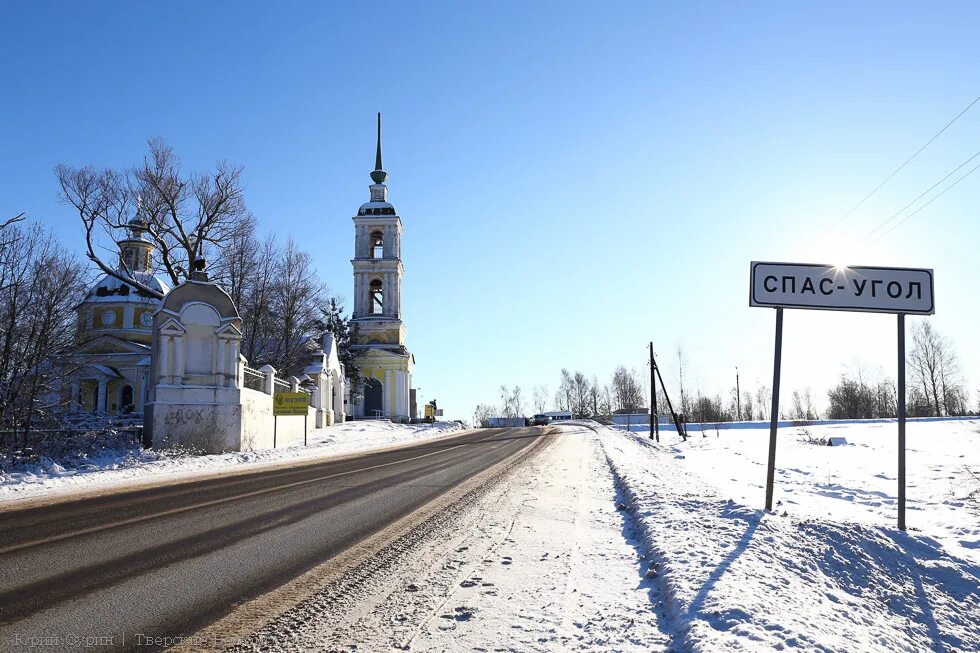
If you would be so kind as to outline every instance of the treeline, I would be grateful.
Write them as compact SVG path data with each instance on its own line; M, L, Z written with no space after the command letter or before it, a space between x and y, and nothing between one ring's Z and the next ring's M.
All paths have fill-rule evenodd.
M501 385L499 389L500 404L480 404L475 408L474 423L485 425L490 417L505 417L510 418L527 416L529 412L537 414L552 411L569 411L575 419L588 418L608 422L614 412L633 412L645 409L647 388L636 369L628 370L622 365L615 369L609 383L601 383L595 375L588 377L582 372L571 372L567 369L561 369L558 388L554 394L550 394L547 385L536 385L529 396L518 386Z
M911 331L912 347L907 356L906 383L906 408L908 416L919 417L957 416L979 413L980 407L970 408L968 393L960 372L959 362L951 341L936 330L927 319L913 325ZM889 418L897 416L897 385L893 379L867 380L859 369L857 373L843 375L837 385L828 392L829 406L826 417L833 419Z
M641 376L638 370L618 366L608 383L600 383L596 376L587 377L583 372L561 371L557 392L550 396L547 386L536 386L529 397L519 386L500 386L500 402L477 405L473 423L484 424L489 416L518 417L555 410L571 412L575 418L589 418L608 423L615 413L646 412L649 395L648 375ZM927 319L913 324L911 331L911 346L907 358L906 412L910 417L951 416L980 414L980 403L971 406L969 394L961 375L959 362L951 341L936 330ZM794 390L780 398L780 418L797 420L894 418L897 414L897 384L892 378L873 378L859 368L842 374L836 385L828 390L828 403L824 416L817 408L811 389ZM678 387L670 389L673 408L691 423L715 423L742 420L766 420L770 418L772 392L768 385L760 385L753 390L733 387L725 394L704 395L699 387L693 393L685 384L686 356L680 347L676 352ZM657 410L660 415L668 415L667 398L658 382L657 387Z
M78 259L57 242L52 233L41 225L25 221L21 215L0 224L0 445L18 443L16 434L8 431L26 429L41 425L59 409L54 391L63 372L60 368L51 364L50 356L70 342L75 332L75 316L73 308L81 298L85 281L84 267Z

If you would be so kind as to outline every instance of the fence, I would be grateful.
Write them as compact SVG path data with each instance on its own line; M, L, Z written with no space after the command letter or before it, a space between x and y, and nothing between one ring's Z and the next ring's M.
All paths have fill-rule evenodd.
M264 388L264 375L257 370L246 366L244 369L244 376L243 383L244 387L261 392Z
M109 449L128 449L132 447L142 446L143 426L131 421L120 423L107 420L99 424L38 429L0 429L0 468L12 469L25 464L33 464L45 458L63 462L68 459L88 460L99 452Z

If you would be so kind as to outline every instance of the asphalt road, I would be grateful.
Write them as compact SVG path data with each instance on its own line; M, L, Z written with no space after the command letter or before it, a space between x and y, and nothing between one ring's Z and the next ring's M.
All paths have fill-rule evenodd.
M0 650L65 650L95 644L96 648L133 649L149 640L137 636L167 637L188 634L226 614L237 603L269 591L343 551L470 478L542 439L547 428L473 430L457 436L353 457L119 493L0 513Z

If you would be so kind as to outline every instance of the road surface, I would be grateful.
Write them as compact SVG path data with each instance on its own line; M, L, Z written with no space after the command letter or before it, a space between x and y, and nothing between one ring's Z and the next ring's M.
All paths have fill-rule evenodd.
M54 650L86 646L104 650L139 648L166 640L153 639L189 634L229 612L236 604L269 591L342 552L482 472L545 440L548 428L475 430L443 439L315 463L188 482L4 512L0 512L0 650L22 650L39 645Z

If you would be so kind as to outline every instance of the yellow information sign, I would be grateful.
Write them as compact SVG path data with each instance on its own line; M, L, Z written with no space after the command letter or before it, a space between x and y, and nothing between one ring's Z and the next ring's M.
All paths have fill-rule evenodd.
M292 415L305 416L308 414L309 394L305 392L278 392L273 395L274 411L274 416L287 416Z

